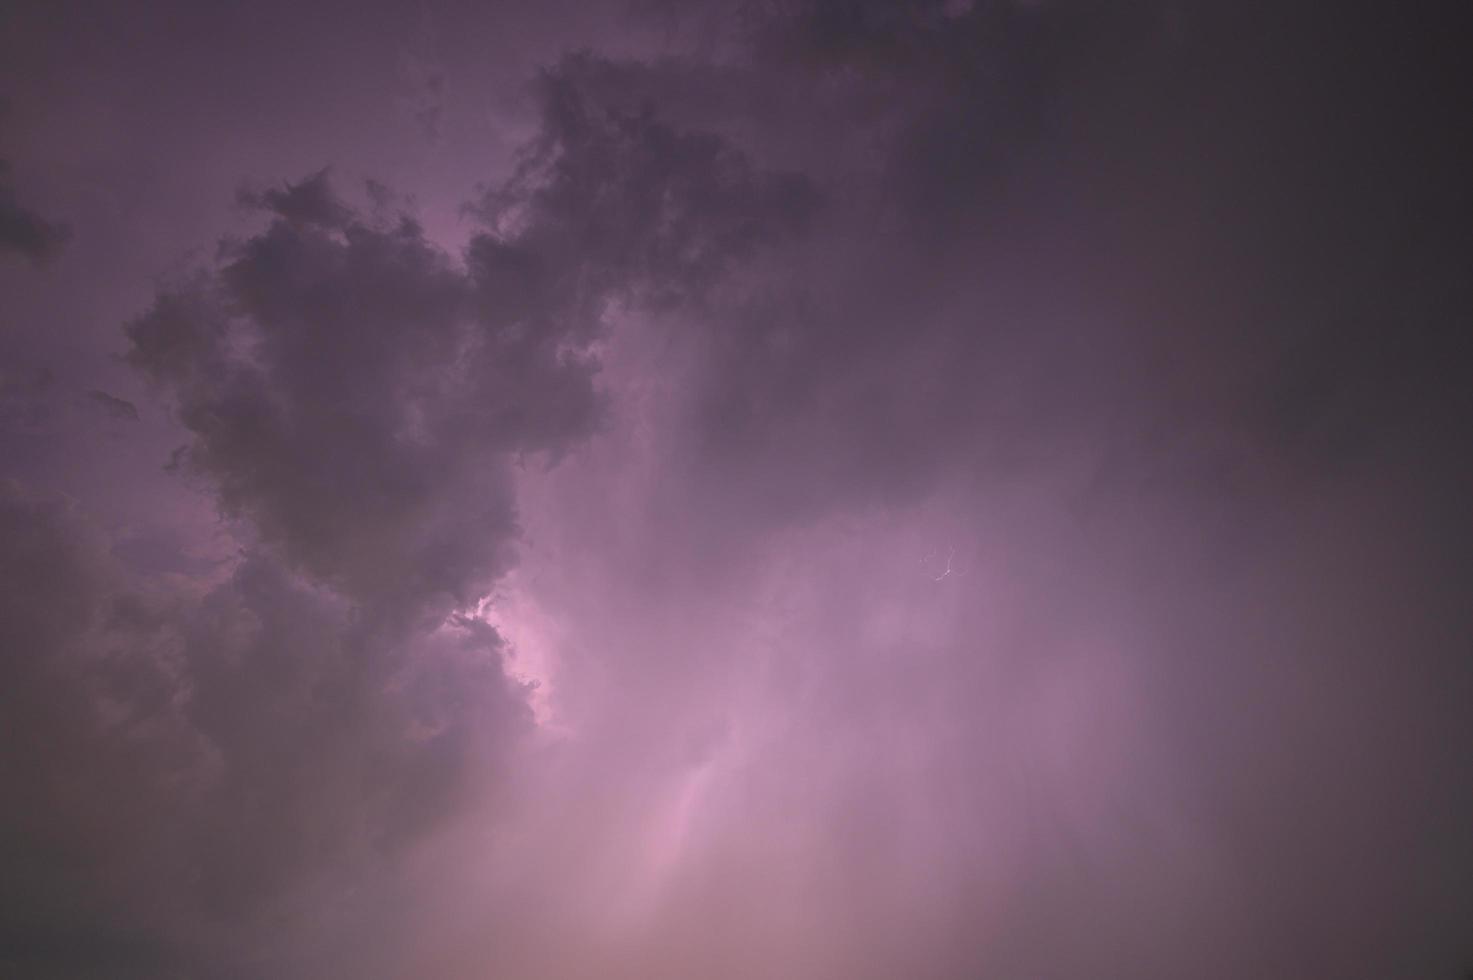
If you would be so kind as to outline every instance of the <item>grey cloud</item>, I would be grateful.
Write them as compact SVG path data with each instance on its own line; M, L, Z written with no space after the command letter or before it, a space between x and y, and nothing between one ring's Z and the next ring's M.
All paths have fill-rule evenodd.
M524 454L560 453L593 431L600 407L588 345L599 333L606 306L615 301L667 309L696 300L734 264L801 225L813 207L813 193L798 176L762 172L715 136L676 131L648 114L627 115L602 105L583 83L590 56L580 56L545 74L541 83L543 127L516 176L480 206L496 229L471 241L462 270L430 243L412 221L373 225L354 215L332 190L327 173L246 199L275 216L266 231L228 248L219 267L160 295L153 309L129 325L130 361L177 397L179 418L194 435L187 460L217 484L225 511L249 518L262 536L305 569L353 595L388 605L473 601L509 565L515 530L511 468Z
M341 229L354 219L353 212L335 195L330 182L330 170L325 168L294 184L288 183L281 187L258 190L243 188L237 192L237 202L244 206L268 211L293 224L315 225L328 229Z
M0 490L0 553L5 575L2 660L4 712L13 735L5 740L1 765L8 797L28 800L26 808L6 808L0 840L8 870L0 892L7 927L0 960L47 975L45 959L86 958L88 945L109 947L108 935L144 939L158 926L156 905L134 900L153 891L175 870L155 859L173 824L168 785L187 769L195 751L169 698L154 695L170 686L161 653L142 645L131 650L110 650L106 641L111 585L96 542L75 530L76 519L60 502L27 498L13 483ZM122 685L129 711L115 716L106 706Z
M19 736L0 744L0 793L35 804L0 810L0 970L40 976L320 977L845 976L1420 977L1467 967L1469 690L1468 371L1454 353L1470 308L1466 165L1447 106L1463 55L1435 16L1264 4L820 1L697 11L731 33L673 56L569 55L535 79L539 128L512 175L466 209L484 223L461 256L445 255L378 184L365 214L324 171L238 196L259 223L128 325L129 360L163 392L185 434L179 464L217 498L239 550L228 567L192 556L164 515L105 539L59 501L0 491L0 714ZM557 729L535 730L510 640L464 608L494 586L509 594L504 630L547 658ZM49 395L41 378L14 371L0 381L0 424L41 439ZM431 71L413 109L457 139Z
M182 654L190 670L189 719L217 755L221 773L211 811L197 822L202 833L235 845L211 850L201 867L200 894L207 908L227 913L254 905L314 872L365 863L367 855L392 852L456 809L457 795L475 785L474 775L489 775L528 719L518 691L501 673L499 637L442 638L366 631L343 603L301 587L269 561L250 560L242 564L228 586L208 596L185 632ZM424 704L423 685L444 683L444 674L454 675L459 700Z
M602 81L616 67L588 52L570 56L538 79L543 125L511 180L486 195L477 212L496 228L511 231L540 270L556 268L575 278L560 287L596 297L628 297L638 303L666 309L697 298L731 267L806 227L820 204L816 188L802 174L758 170L747 155L715 134L676 128L663 121L650 101L630 105L622 93L606 98Z
M1458 174L1465 159L1420 93L1447 89L1457 72L1455 56L1423 26L1361 12L1322 45L1313 17L1156 4L880 4L845 2L756 6L747 26L752 59L782 71L836 144L863 132L872 166L844 187L844 216L806 252L794 248L748 296L729 301L692 343L706 373L692 388L691 444L745 508L757 493L795 517L840 498L897 500L923 492L949 472L1014 473L1083 437L1110 459L1152 442L1149 433L1180 424L1198 434L1190 453L1217 453L1220 467L1285 467L1324 478L1408 440L1452 445L1468 409L1455 354L1458 318L1469 308L1466 270L1473 255ZM1426 52L1413 74L1391 84L1373 81L1385 30ZM1352 87L1368 110L1349 120L1330 106ZM1421 465L1453 472L1452 457L1434 450ZM1304 59L1337 85L1305 83Z
M137 422L139 418L137 407L131 402L125 399L119 398L104 391L94 389L87 392L87 398L111 419Z
M3 706L13 733L0 756L5 789L29 801L0 822L0 841L8 871L0 892L6 930L0 934L0 962L39 976L89 976L139 960L139 975L192 965L205 976L228 976L267 953L294 962L301 937L270 923L306 890L363 887L387 900L395 891L395 856L464 804L464 796L504 776L509 751L530 722L521 693L501 672L502 641L493 632L455 629L436 634L368 630L343 600L306 586L269 558L248 555L230 578L203 596L134 592L80 516L56 501L29 496L11 484L0 501L0 561L4 561Z
M519 466L565 455L598 430L602 404L593 349L609 306L691 307L764 245L796 232L813 206L801 179L765 173L720 140L604 108L580 84L576 62L545 77L545 129L518 176L495 200L496 230L476 235L460 264L428 242L412 219L366 219L337 195L327 172L239 198L266 219L258 233L224 243L215 264L173 281L127 329L129 361L164 394L189 437L179 461L213 492L241 542L231 571L167 555L181 543L134 533L110 545L76 510L8 485L0 502L1 633L0 700L17 736L0 749L0 784L30 802L0 823L8 874L1 888L0 964L35 975L313 976L320 958L364 976L393 976L410 889L400 871L415 847L468 809L488 820L531 730L526 693L503 669L508 646L493 627L450 611L475 601L511 567L519 533L513 496ZM115 418L134 406L97 389L87 398ZM29 405L36 384L16 382L14 396Z
M217 481L225 510L250 518L266 541L283 547L294 562L357 596L382 602L471 601L510 561L509 545L515 530L509 481L515 453L551 448L585 433L596 415L589 367L557 355L555 337L521 366L542 373L513 376L497 355L514 344L484 331L468 311L474 286L412 226L376 228L353 221L338 235L318 225L295 223L294 203L282 201L288 212L238 249L207 283L161 297L152 311L129 326L134 363L178 395L180 420L196 435L187 457L194 468ZM519 421L495 402L510 386L543 399ZM312 200L336 215L336 201L315 188Z
M1457 596L1469 564L1467 364L1453 352L1468 311L1469 226L1458 163L1467 161L1428 93L1454 91L1456 45L1396 14L1346 14L1328 41L1316 15L1185 7L1178 25L1157 5L981 4L949 21L940 5L796 4L783 11L874 11L877 23L822 28L785 68L847 93L842 112L814 128L870 126L878 160L861 188L818 185L845 210L759 259L715 304L637 327L622 438L554 488L540 533L554 539L545 592L573 637L568 687L618 718L588 768L650 757L729 716L761 733L691 740L700 763L669 762L672 783L701 782L730 750L729 794L704 812L708 851L692 844L652 928L645 974L748 976L800 961L815 976L1335 975L1416 977L1466 963L1468 898L1456 881L1473 859L1459 821L1469 807L1466 618ZM1377 71L1388 35L1424 53L1408 77ZM916 562L954 540L960 573L938 584ZM782 926L827 914L816 953ZM630 70L632 101L661 102ZM1344 112L1344 86L1365 110Z
M55 256L70 237L70 232L67 226L46 219L22 204L9 184L7 163L0 161L0 252L14 252L38 264L43 264Z

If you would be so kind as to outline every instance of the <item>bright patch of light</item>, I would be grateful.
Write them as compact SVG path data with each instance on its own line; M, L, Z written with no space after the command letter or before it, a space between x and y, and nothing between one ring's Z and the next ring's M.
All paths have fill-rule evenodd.
M479 601L473 614L474 618L493 626L508 644L505 668L510 677L528 687L528 700L538 726L554 732L560 729L553 707L553 688L559 632L556 622L545 612L522 584L518 573L513 571L496 591Z

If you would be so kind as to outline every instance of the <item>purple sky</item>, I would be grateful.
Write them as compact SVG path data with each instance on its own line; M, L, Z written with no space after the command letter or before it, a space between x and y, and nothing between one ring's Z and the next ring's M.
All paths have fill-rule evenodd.
M1473 318L1473 155L1463 148L1467 44L1436 6L1131 0L370 2L13 0L0 20L0 977L196 980L917 980L1459 978L1473 968L1473 455L1473 381L1458 344Z

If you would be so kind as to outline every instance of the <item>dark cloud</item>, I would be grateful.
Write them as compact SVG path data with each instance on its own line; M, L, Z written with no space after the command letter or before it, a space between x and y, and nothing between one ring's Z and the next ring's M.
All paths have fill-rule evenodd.
M178 395L180 419L196 436L187 456L193 467L218 482L225 510L251 519L263 537L306 569L359 597L384 602L471 601L509 564L514 524L509 476L518 453L555 449L588 433L596 414L591 364L559 349L558 334L529 328L525 337L507 337L511 323L488 329L472 312L476 286L410 224L380 228L350 220L338 231L317 219L348 213L319 178L286 191L268 231L237 246L212 278L161 297L152 311L129 326L133 363ZM514 391L539 400L526 406L503 400Z
M45 263L57 254L70 236L70 230L64 225L49 221L21 204L9 183L9 164L0 159L0 252L15 252L37 264Z
M72 507L7 485L0 513L4 592L4 706L14 737L0 761L0 784L30 801L0 828L7 866L0 964L38 976L148 975L307 976L314 955L388 976L371 952L391 945L404 894L398 863L411 847L469 808L494 820L494 798L531 726L525 691L505 673L506 643L492 626L464 613L512 566L518 534L514 491L519 467L564 456L598 429L601 405L594 351L610 307L693 305L728 271L803 222L813 203L798 179L764 174L722 141L610 110L578 86L582 58L544 76L545 127L514 180L486 206L498 229L475 236L460 263L429 242L412 218L367 219L338 196L327 172L238 198L267 218L263 231L223 244L217 262L162 289L150 310L127 324L128 360L167 395L190 440L179 457L235 522L241 550L225 578L215 564L168 553L182 542L133 532L111 547ZM5 389L19 416L30 416L45 381L19 379ZM86 398L112 418L138 419L133 404L96 388ZM328 939L321 915L380 938ZM314 908L311 924L281 925L304 903Z
M1346 15L1327 38L1316 19L1291 11L1214 11L1191 4L838 3L754 5L743 24L755 63L790 80L793 101L807 100L808 119L836 145L864 146L865 170L827 172L843 189L844 211L809 253L789 254L749 296L728 299L699 341L708 374L692 388L693 445L721 469L718 486L732 488L750 473L760 482L735 493L771 495L773 505L803 516L843 495L913 496L956 470L1005 474L1098 423L1102 452L1115 440L1140 446L1163 427L1194 430L1192 454L1216 453L1223 469L1288 466L1323 475L1410 439L1455 442L1469 413L1455 354L1473 249L1460 173L1467 157L1437 118L1432 93L1454 89L1458 59L1429 25L1363 11ZM1392 74L1385 57L1387 36L1417 64ZM1450 458L1430 452L1423 465L1447 468ZM1347 90L1364 109L1346 116Z
M246 207L269 211L285 221L294 225L316 226L328 230L342 229L355 219L354 213L336 196L331 186L329 170L325 168L296 183L258 191L243 187L237 194L237 202Z
M590 345L611 302L671 308L695 299L731 265L806 217L813 195L798 178L761 173L717 137L673 131L648 114L628 116L603 106L581 88L585 56L543 76L543 128L515 177L480 206L497 231L472 239L462 269L428 241L413 220L373 225L358 217L333 193L326 171L284 188L244 197L272 216L264 233L228 247L218 268L161 296L151 311L128 326L131 362L178 397L179 418L194 435L188 462L218 484L225 511L244 517L300 566L358 597L383 603L470 602L509 566L514 529L512 466L529 453L558 455L593 431L599 409Z
M435 634L369 631L342 600L310 588L268 559L247 556L231 577L202 596L133 592L82 520L56 501L32 498L9 485L0 518L5 566L4 704L11 731L0 767L8 792L24 793L29 806L8 816L1 834L8 871L0 896L7 925L0 961L40 976L93 976L142 958L139 974L197 960L208 976L254 954L229 944L242 937L278 953L298 942L269 924L271 915L314 887L394 889L393 857L505 768L506 752L529 722L520 693L501 672L502 642L493 632L454 628ZM207 950L222 932L230 941Z
M571 292L596 304L613 298L661 310L697 299L732 266L808 224L819 204L816 189L801 174L761 171L741 151L713 133L678 129L661 120L651 101L633 103L620 88L607 93L604 80L619 68L587 52L570 56L537 80L543 125L511 180L487 194L476 211L504 234L511 233L530 268L527 276L535 282L555 272L568 278L546 282L547 288Z
M102 964L94 961L121 946L146 949L156 909L135 901L175 870L153 863L171 825L169 781L187 770L195 749L169 696L166 656L143 645L126 651L109 649L106 626L111 614L108 576L95 543L74 530L75 518L58 502L25 498L16 486L6 485L0 511L4 573L4 710L12 737L6 739L2 764L5 786L29 801L25 808L7 808L1 839L8 871L3 888L5 930L0 960L15 969L33 969L38 976L69 975L60 964L85 965L90 958L95 974L79 968L76 975L101 975ZM123 711L111 711L109 701L121 686Z
M139 421L138 408L131 402L99 390L93 390L87 392L87 399L111 419L125 421Z
M1193 4L774 4L749 62L717 73L664 61L599 69L606 86L631 102L681 106L710 98L745 125L749 103L726 99L753 62L793 82L788 97L836 156L858 141L870 153L861 169L823 163L810 169L828 207L809 235L777 244L707 305L631 329L623 440L547 493L548 597L576 655L568 686L612 715L608 766L680 743L701 761L668 763L675 786L726 786L699 819L709 836L674 873L643 965L652 975L754 975L776 963L816 962L811 975L1420 975L1466 961L1467 895L1432 866L1467 868L1473 854L1454 828L1471 792L1453 761L1473 737L1459 702L1470 682L1455 589L1470 561L1467 366L1454 352L1469 311L1466 152L1440 117L1462 74L1450 26L1357 9L1330 23L1302 8L1212 10ZM814 151L776 114L753 145L805 158ZM937 583L930 557L955 543L956 575ZM655 735L639 729L651 703L662 706Z

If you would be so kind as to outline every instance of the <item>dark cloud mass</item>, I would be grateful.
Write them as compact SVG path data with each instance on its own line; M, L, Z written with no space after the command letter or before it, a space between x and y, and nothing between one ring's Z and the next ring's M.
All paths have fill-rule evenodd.
M30 260L0 268L0 569L0 975L30 978L756 978L1456 978L1473 968L1473 650L1469 370L1460 343L1473 313L1473 161L1459 137L1466 37L1441 7L1073 0L810 0L724 4L277 4L230 12L165 3L123 21L80 0L0 15L8 170L0 171L0 248Z
M6 487L3 518L6 564L5 715L20 737L7 740L3 766L8 786L29 804L7 814L4 963L26 976L150 976L178 968L231 977L251 962L267 964L286 939L269 914L304 888L391 887L378 868L478 778L495 772L508 739L526 724L524 707L499 667L500 640L495 634L453 629L444 635L366 634L345 603L310 588L264 557L246 556L228 580L200 595L132 592L74 509ZM428 698L448 670L455 676L455 698ZM212 947L222 926L239 929L250 941Z
M799 180L755 173L742 155L713 136L677 133L648 117L623 116L579 92L582 59L575 59L543 76L543 130L512 179L479 206L497 230L473 237L459 266L429 241L411 217L378 226L364 222L336 197L325 171L294 185L241 197L271 214L264 233L224 247L220 268L161 295L151 311L128 326L131 363L179 396L179 419L195 438L186 451L190 465L218 482L221 502L310 572L376 605L447 598L461 605L474 601L509 564L514 530L512 465L536 453L558 455L594 429L599 409L592 344L612 303L667 308L692 300L723 270L809 210L811 194Z

